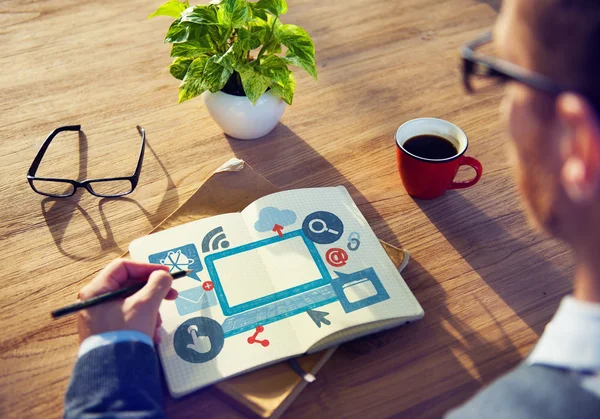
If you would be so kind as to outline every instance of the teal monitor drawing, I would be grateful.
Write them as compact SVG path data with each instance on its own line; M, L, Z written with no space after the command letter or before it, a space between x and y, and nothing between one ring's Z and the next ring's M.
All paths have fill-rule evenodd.
M294 297L307 292L330 284L332 279L313 241L307 238L301 229L284 234L257 241L209 255L205 257L205 267L214 285L214 289L224 316L231 316Z

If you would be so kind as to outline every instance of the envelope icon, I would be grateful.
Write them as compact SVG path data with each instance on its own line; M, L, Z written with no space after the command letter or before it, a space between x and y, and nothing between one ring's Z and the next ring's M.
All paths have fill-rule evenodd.
M214 291L206 291L200 286L183 291L179 291L178 296L175 301L177 310L180 316L184 316L191 313L199 311L203 309L211 307L217 304L217 298Z

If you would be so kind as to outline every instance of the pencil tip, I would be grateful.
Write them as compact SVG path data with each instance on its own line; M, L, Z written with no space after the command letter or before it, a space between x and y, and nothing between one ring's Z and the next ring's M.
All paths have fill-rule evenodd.
M174 273L170 273L174 280L175 279L181 278L186 276L195 271L187 269L185 270L181 270Z

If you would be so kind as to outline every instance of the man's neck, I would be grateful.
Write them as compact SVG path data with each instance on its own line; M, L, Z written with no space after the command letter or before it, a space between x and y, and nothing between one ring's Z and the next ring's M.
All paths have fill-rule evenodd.
M579 261L575 277L574 286L574 298L591 302L600 303L600 255L592 256L594 255L587 255L587 257L581 258Z

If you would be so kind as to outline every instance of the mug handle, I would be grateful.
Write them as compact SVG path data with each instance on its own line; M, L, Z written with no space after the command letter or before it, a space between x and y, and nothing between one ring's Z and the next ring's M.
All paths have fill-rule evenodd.
M470 187L474 185L481 179L482 173L482 166L480 162L474 158L466 156L462 156L459 162L459 166L470 166L475 170L476 174L474 178L470 180L458 182L454 182L454 181L450 184L449 189L462 189Z

